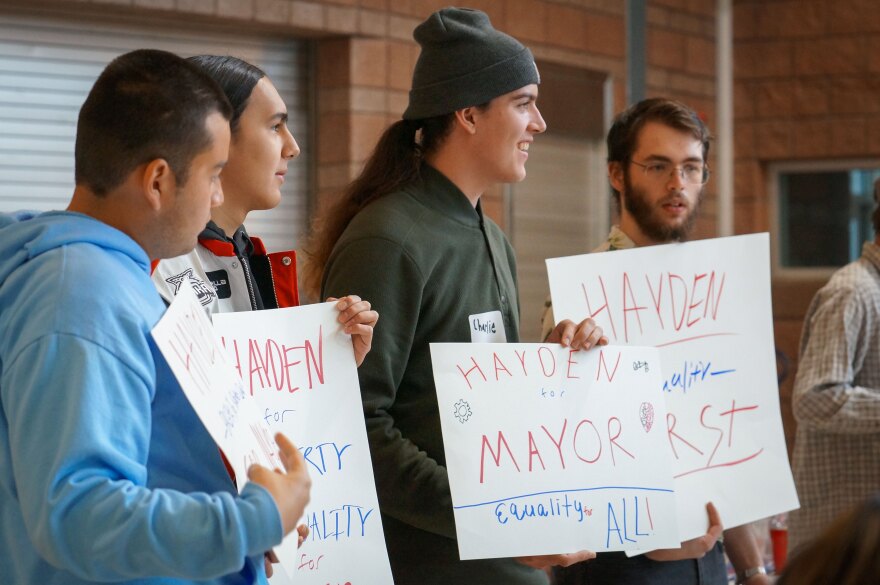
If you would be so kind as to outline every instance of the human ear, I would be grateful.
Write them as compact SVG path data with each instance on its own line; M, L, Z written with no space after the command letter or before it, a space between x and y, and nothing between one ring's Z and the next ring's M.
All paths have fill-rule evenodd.
M168 162L164 159L159 158L151 161L142 167L143 169L140 181L143 195L149 206L155 211L160 211L163 201L163 196L168 196L174 193L176 186L176 180Z
M622 193L624 189L624 174L623 163L616 161L608 162L608 172L609 180L612 186L618 193Z
M456 123L462 127L466 131L471 134L476 134L476 118L475 113L478 108L472 107L468 107L454 112Z

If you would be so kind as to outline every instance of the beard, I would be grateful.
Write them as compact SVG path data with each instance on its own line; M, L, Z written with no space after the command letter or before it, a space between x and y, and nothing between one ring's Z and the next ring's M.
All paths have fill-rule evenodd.
M622 198L623 206L646 236L655 241L662 242L686 241L694 226L702 199L702 186L697 194L695 202L691 205L687 199L674 194L668 195L652 205L644 189L634 187L630 181L629 173L625 172L624 177L625 196ZM688 207L684 221L678 224L671 223L664 218L660 212L662 205L679 197Z

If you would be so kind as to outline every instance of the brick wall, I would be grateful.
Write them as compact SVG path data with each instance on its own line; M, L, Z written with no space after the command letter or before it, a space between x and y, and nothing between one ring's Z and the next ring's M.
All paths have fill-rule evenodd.
M451 3L447 0L133 0L9 0L13 3L50 7L75 5L80 13L117 14L122 17L146 14L192 22L237 25L317 39L316 198L319 204L333 197L359 170L386 125L399 118L406 105L411 73L419 51L412 39L412 29L431 12ZM470 0L464 4L487 11L496 27L510 33L529 45L539 60L580 67L608 75L613 80L615 112L625 106L625 37L623 0ZM666 94L685 100L704 113L710 126L714 120L714 2L710 0L649 0L648 88L651 95ZM711 187L704 217L697 230L703 235L714 233L714 207ZM500 190L487 194L486 207L501 221Z
M715 87L715 0L649 0L647 19L649 28L647 42L647 96L665 96L681 100L696 110L714 134L716 126ZM716 233L716 193L714 184L711 180L705 187L700 217L695 228L694 238L713 237ZM709 166L714 166L714 152L710 149ZM621 102L616 104L615 112L625 105Z
M768 230L768 205L763 166L772 161L848 158L880 155L880 103L878 99L880 60L880 14L871 0L797 0L779 1L739 0L735 5L735 133L737 160L736 216L738 233Z
M318 142L322 144L332 135L336 144L325 149L319 147L318 200L326 203L349 180L356 175L378 137L387 125L399 118L406 106L412 71L418 56L418 48L412 39L412 29L431 12L448 4L448 2L413 0L382 6L389 25L383 34L353 36L318 42L318 101L321 114L329 114L344 134L329 133L319 118ZM562 63L602 71L622 80L624 73L624 32L623 3L605 0L554 2L538 0L472 0L466 5L487 11L496 27L517 37L532 48L538 60ZM500 188L485 195L484 207L498 222L503 222ZM346 91L350 99L332 99L330 105L323 105L325 95L335 95ZM624 86L620 83L615 93L622 104ZM368 103L358 97L366 90L373 99ZM352 10L364 13L363 5Z
M737 234L772 230L767 184L767 164L776 161L879 157L880 153L880 14L873 0L738 0L734 2L735 74L735 218ZM803 316L815 291L825 282L823 278L792 280L774 278L773 289L776 345L792 359L792 373L780 389L786 434L791 447L796 425L789 406Z

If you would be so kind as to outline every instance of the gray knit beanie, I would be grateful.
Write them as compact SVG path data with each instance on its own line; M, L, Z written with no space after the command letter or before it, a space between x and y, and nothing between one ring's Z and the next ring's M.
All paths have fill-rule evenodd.
M483 104L499 96L530 84L539 84L540 78L531 52L514 38L493 28L487 15L481 11L449 7L434 13L414 30L414 39L421 45L421 52L415 67L408 107L402 117L407 120L415 120L447 114L463 108Z

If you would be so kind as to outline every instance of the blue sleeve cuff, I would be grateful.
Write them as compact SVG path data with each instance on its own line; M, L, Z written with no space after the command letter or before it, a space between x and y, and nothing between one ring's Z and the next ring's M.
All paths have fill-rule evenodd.
M247 482L238 499L238 505L245 531L248 555L260 555L281 543L284 535L280 513L270 493L263 487L253 482Z

